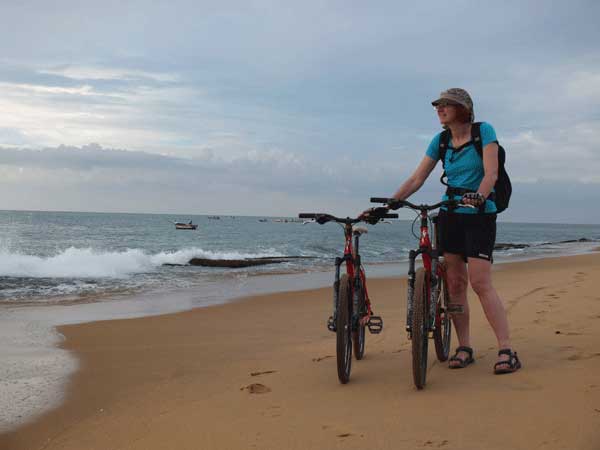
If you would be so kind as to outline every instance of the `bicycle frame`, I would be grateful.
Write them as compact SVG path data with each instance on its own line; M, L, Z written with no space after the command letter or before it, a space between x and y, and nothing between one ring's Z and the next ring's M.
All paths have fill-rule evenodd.
M357 314L359 310L359 298L360 286L364 289L367 312L370 315L372 311L367 291L366 278L361 262L359 251L359 235L355 235L353 244L353 227L349 224L344 225L345 242L344 253L343 257L336 257L335 262L334 291L333 306L333 316L335 321L337 315L337 311L339 288L341 265L346 262L346 272L350 281L352 279L351 288L353 303L352 329L355 330L358 323L359 318ZM357 266L360 270L355 270Z
M443 275L441 266L439 262L440 253L435 244L437 237L434 229L434 235L433 244L430 238L429 227L429 217L427 210L420 210L420 228L419 249L409 251L409 259L408 284L406 329L410 339L412 334L411 326L412 322L415 276L415 264L417 256L422 255L424 269L431 282L426 284L428 304L430 309L429 319L430 317L429 331L434 331L440 320L436 313L437 301L439 297L439 286L438 279Z

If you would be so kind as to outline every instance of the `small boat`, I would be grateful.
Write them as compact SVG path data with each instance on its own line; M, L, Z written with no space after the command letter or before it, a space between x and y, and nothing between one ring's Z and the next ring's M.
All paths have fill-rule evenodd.
M197 224L193 224L191 220L189 223L174 222L175 226L176 229L185 230L196 230L198 226Z

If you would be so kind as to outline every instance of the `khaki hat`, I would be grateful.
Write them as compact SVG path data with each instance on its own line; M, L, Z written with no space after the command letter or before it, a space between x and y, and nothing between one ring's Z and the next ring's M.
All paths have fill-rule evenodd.
M440 93L440 97L436 100L432 102L432 106L437 106L441 102L445 100L459 104L470 110L474 118L474 113L473 102L469 94L466 90L459 88L450 88Z

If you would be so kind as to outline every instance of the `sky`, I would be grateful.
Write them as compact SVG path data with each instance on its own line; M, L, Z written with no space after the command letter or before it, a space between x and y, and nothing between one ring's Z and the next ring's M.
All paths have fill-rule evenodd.
M293 216L301 211L354 215L369 206L370 196L389 196L412 173L440 126L430 102L449 86L466 88L474 99L476 119L491 123L507 153L507 167L514 189L510 207L498 219L515 222L600 223L600 70L600 2L594 1L336 1L111 1L1 1L0 6L0 162L0 209ZM411 201L437 202L442 192L439 167Z

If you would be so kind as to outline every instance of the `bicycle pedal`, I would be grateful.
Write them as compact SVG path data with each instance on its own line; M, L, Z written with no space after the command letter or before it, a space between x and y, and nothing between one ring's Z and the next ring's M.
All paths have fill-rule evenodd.
M447 312L451 314L460 314L464 313L464 307L462 304L450 303L449 303L446 309Z
M371 316L368 323L367 324L368 329L371 334L380 334L383 328L383 321L381 317L379 316Z
M336 332L336 324L333 318L333 316L329 316L328 320L327 321L327 329L332 332Z

